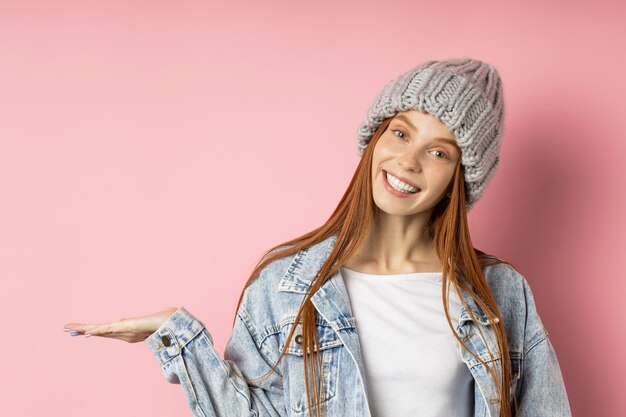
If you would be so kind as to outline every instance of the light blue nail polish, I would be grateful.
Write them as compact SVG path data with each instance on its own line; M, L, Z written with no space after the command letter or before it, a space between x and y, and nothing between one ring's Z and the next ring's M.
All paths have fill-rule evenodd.
M70 331L70 329L66 328L64 328L63 331L66 332Z
M88 334L85 334L86 339L87 338L92 336L92 334L90 333L86 333Z
M71 331L70 334L71 336L75 336L79 334L79 332L77 331Z

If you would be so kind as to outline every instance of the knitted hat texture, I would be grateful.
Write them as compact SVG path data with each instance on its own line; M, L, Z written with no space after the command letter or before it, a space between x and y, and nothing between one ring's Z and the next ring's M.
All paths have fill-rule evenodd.
M357 130L358 144L358 155L362 156L373 135L384 119L392 117L397 113L414 109L429 113L445 124L454 135L461 152L461 163L464 167L464 177L467 194L466 210L470 210L481 196L499 164L500 139L503 128L504 111L502 82L498 73L492 65L478 60L467 58L454 58L446 60L429 60L402 74L397 78L387 83L370 106L363 121Z

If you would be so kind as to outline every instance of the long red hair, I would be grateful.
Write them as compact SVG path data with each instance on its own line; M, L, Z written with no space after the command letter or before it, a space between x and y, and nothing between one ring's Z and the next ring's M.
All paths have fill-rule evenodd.
M462 166L459 159L451 185L451 197L443 199L435 206L428 227L428 232L443 267L442 296L446 318L451 331L460 344L488 370L497 387L501 404L499 417L511 417L513 410L504 404L510 404L510 386L512 375L506 332L495 300L482 272L482 267L499 263L509 263L472 247L467 218L465 186ZM325 410L321 409L323 389L316 389L323 380L320 376L321 363L318 353L319 342L315 323L317 311L309 298L355 254L367 237L378 209L373 200L371 174L373 150L378 140L386 130L391 120L387 118L381 123L364 152L349 186L335 210L324 225L301 236L276 246L267 251L254 269L241 294L236 311L238 311L246 288L267 265L280 258L287 256L314 245L336 234L337 238L332 251L311 283L295 318L295 323L302 322L302 342L306 391L310 417L325 415ZM496 370L471 351L457 334L450 319L447 289L448 285L464 289L488 316L494 329L499 349L502 374L498 377ZM275 370L286 352L295 329L295 324L289 333L285 346L271 372ZM459 297L474 322L476 318L464 299ZM311 379L316 382L312 394L309 388ZM480 326L476 326L481 334Z

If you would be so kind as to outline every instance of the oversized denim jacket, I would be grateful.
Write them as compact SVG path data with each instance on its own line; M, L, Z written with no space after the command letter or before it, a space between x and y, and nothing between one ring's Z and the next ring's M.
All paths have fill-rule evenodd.
M240 376L253 379L265 374L276 362L294 322L295 316L309 284L327 258L336 240L335 234L320 243L268 264L245 290L232 333L226 346L223 359L213 346L212 337L203 323L182 306L144 341L156 357L167 381L182 386L188 405L196 417L281 416L299 417L308 415L303 366L303 351L295 332L280 365L267 379L248 386ZM507 332L513 376L510 388L518 396L519 416L571 416L570 406L556 354L537 311L531 291L525 278L508 264L486 266L483 271L497 303ZM318 315L317 323L325 386L323 397L329 416L346 417L370 416L363 362L355 320L341 273L337 271L311 298ZM486 315L465 291L460 290L478 321L472 320L463 306L456 332L480 358L501 370L497 343L492 326ZM484 366L459 345L459 354L474 378L474 417L498 417L500 406L495 385ZM478 331L480 326L484 337Z

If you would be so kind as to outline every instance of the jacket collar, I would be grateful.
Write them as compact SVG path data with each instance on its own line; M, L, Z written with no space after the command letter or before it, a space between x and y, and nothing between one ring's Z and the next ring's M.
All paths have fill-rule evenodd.
M337 233L310 247L297 252L286 272L279 284L278 290L286 292L305 293L313 279L317 274L325 261L330 254L337 239ZM324 317L331 325L335 324L340 327L352 323L354 319L344 281L339 270L331 278L324 283L312 298L312 302L329 302L333 304L333 308L326 312L329 317ZM481 324L488 325L489 321L487 316L474 300L464 289L460 288L460 292L477 319ZM459 325L472 319L463 305L459 318Z

